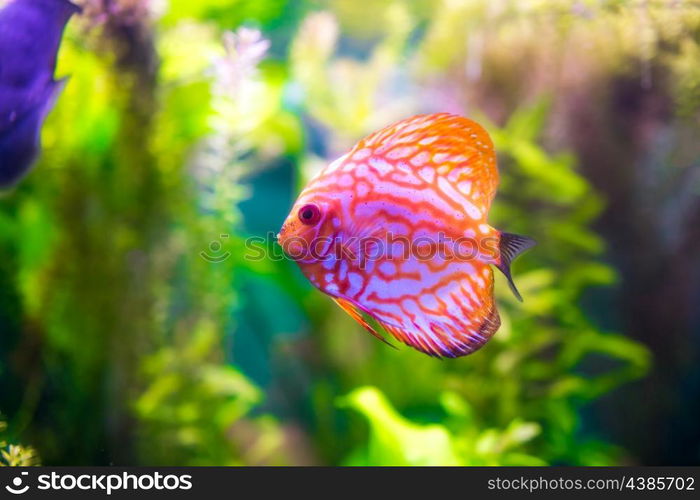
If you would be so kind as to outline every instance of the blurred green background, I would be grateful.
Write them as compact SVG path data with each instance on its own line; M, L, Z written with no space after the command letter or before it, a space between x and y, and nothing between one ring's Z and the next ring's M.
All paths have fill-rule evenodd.
M12 191L0 194L0 461L7 464L282 465L396 465L411 464L518 465L699 464L700 456L700 5L690 1L342 0L86 0L83 14L69 22L56 72L71 78L43 130L44 151L32 174ZM493 226L534 237L540 245L515 264L515 278L526 302L517 304L500 276L495 286L503 323L495 338L475 355L440 362L407 348L395 351L376 341L306 281L292 261L246 258L245 239L256 235L269 248L299 189L313 173L368 133L415 113L441 111L463 114L483 123L496 141L502 182L491 216Z

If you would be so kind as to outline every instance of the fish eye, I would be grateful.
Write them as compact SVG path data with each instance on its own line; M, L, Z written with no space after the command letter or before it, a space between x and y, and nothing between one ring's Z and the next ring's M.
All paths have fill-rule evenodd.
M315 225L320 219L321 214L320 210L318 206L314 204L307 204L302 206L298 213L299 220L306 225Z

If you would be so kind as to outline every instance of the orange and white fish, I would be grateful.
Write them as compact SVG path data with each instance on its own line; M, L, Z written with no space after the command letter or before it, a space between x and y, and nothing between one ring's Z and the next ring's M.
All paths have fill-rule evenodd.
M471 353L483 346L499 328L500 322L494 299L492 264L500 269L507 278L516 297L521 298L511 279L510 263L519 254L536 244L531 238L498 231L487 224L487 218L498 183L498 172L493 144L487 132L474 121L455 115L441 113L415 116L389 126L363 139L348 153L325 167L302 191L281 229L277 239L287 254L295 260L312 284L331 297L353 318L377 338L385 339L363 316L363 312L395 338L420 351L436 357L457 357Z

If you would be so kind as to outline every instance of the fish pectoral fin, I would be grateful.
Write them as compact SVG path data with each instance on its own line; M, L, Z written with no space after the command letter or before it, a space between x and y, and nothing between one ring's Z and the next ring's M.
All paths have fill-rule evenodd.
M511 264L517 257L537 244L534 239L524 236L505 232L501 232L499 246L500 257L499 262L496 266L504 275L508 281L511 290L517 299L522 302L522 297L516 287L511 274Z
M391 347L397 349L394 345L387 341L385 337L378 332L365 320L358 307L346 300L338 297L332 297L335 302L349 315L371 334L375 337Z

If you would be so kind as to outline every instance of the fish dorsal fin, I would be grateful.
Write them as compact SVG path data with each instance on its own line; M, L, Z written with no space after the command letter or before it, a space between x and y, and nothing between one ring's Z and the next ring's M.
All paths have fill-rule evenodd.
M357 164L366 160L372 167L372 160L377 160L385 168L409 169L423 183L447 199L466 205L466 209L473 217L482 218L487 214L495 194L499 179L493 143L487 131L477 123L465 117L446 113L435 113L414 116L390 125L362 139L352 150L347 161Z
M512 278L511 269L512 262L521 254L536 245L536 240L525 236L505 232L501 232L499 246L500 257L497 266L507 279L510 287L513 293L518 300L522 302L522 297L516 287Z
M349 315L377 339L394 348L397 348L389 342L366 321L356 306L347 300L337 297L332 297L335 302Z

